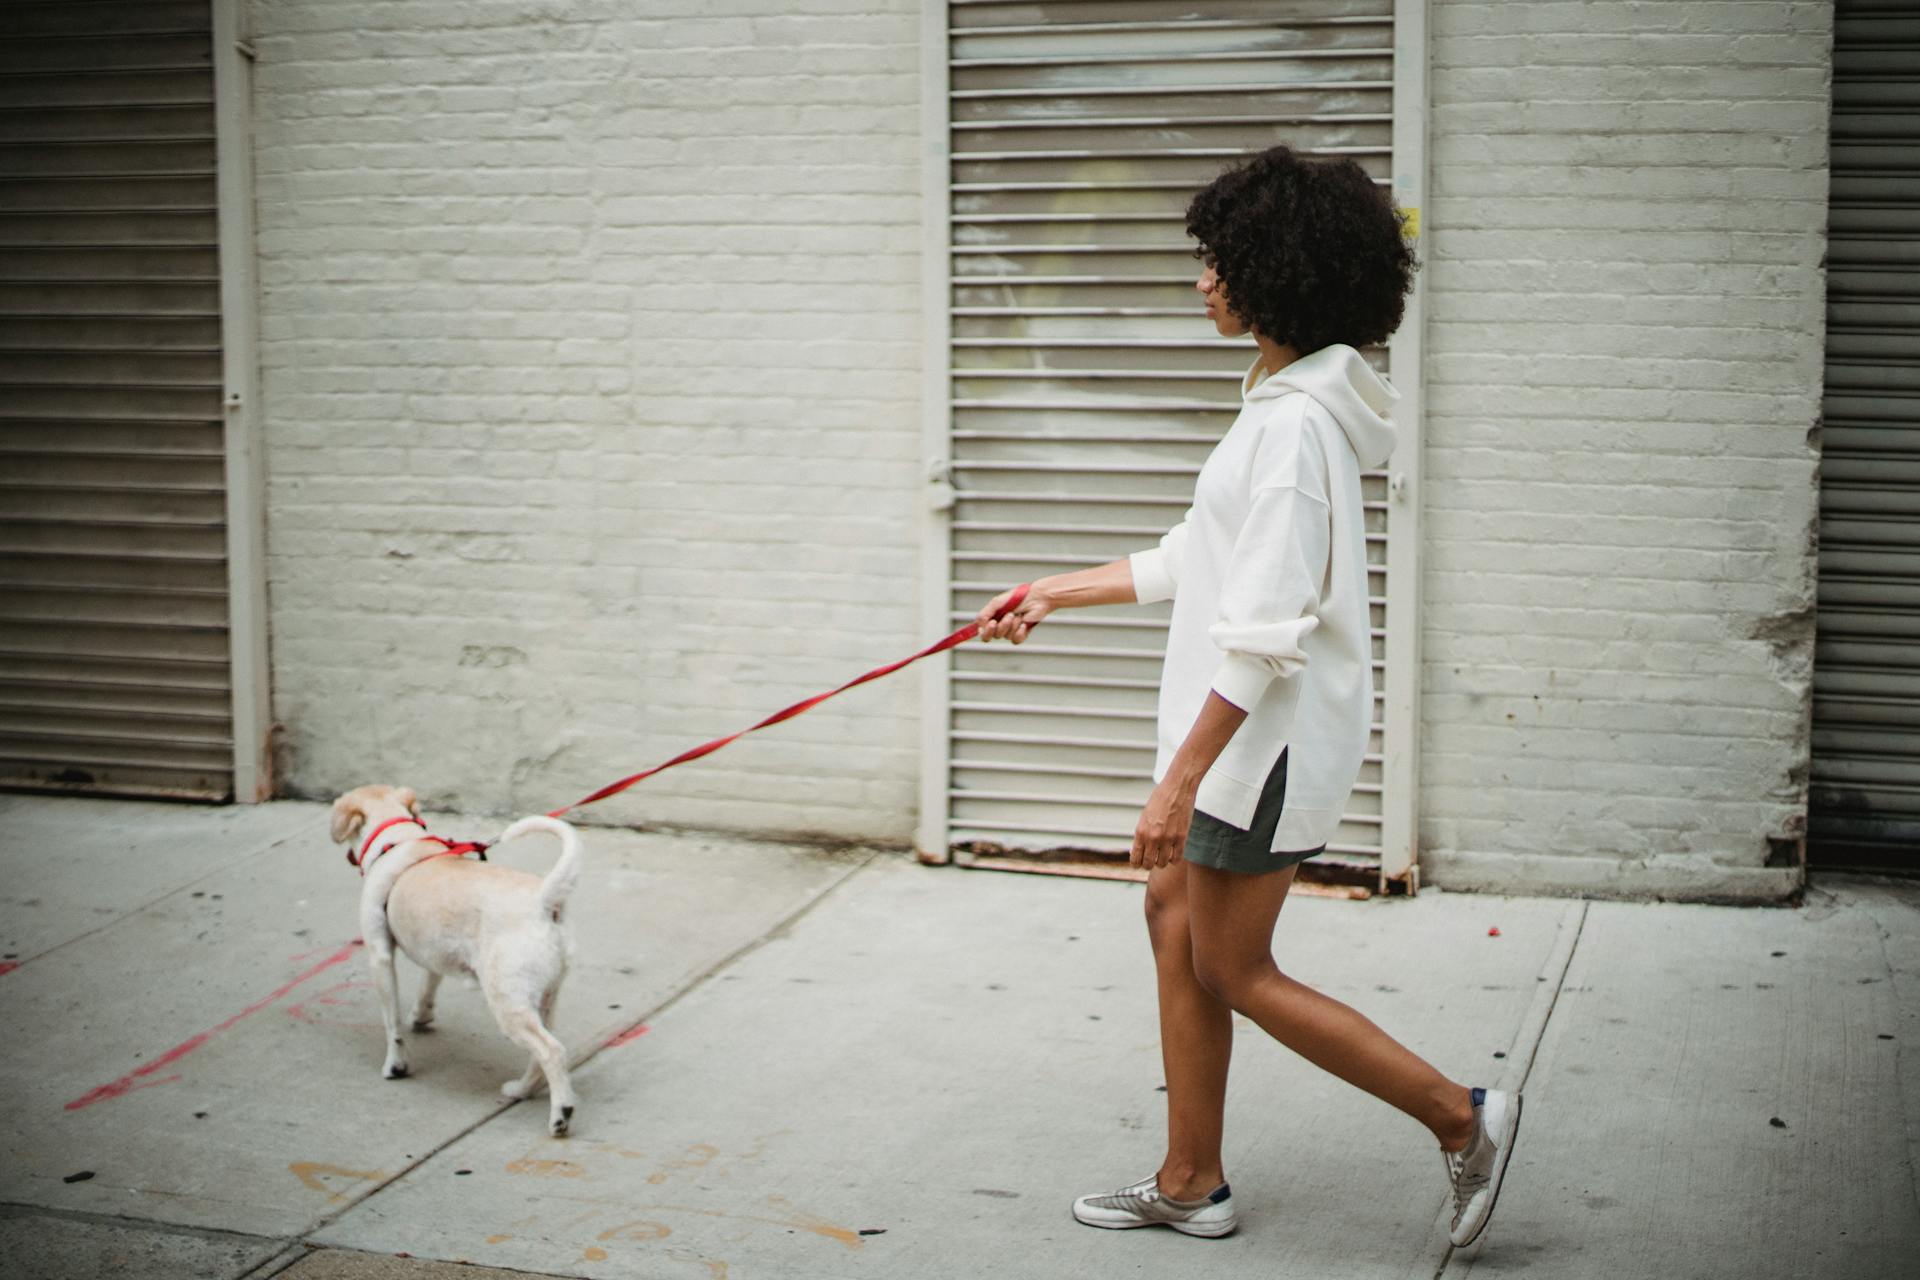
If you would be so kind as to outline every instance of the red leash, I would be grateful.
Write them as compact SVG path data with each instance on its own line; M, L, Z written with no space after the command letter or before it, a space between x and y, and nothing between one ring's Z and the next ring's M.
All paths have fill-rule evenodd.
M794 704L741 731L697 746L663 763L610 784L569 805L549 812L546 816L558 818L570 811L612 796L662 771L707 755L750 733L790 719L849 689L893 673L924 658L949 650L978 635L978 624L970 623L936 643L908 657L865 673L832 690ZM996 620L1017 608L1027 596L1030 584L1024 584L1016 588L1006 605L995 616Z

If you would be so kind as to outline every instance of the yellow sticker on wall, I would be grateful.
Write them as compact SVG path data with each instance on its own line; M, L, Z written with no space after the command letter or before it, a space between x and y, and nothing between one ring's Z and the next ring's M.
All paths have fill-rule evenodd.
M1420 209L1416 207L1401 209L1403 225L1403 235L1409 240L1416 240L1420 234Z

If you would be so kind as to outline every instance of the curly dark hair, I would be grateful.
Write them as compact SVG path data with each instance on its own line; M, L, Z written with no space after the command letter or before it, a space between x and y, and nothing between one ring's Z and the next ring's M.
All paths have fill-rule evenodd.
M1186 211L1186 231L1197 241L1196 256L1213 266L1225 289L1227 308L1264 336L1308 354L1335 342L1360 347L1382 342L1399 326L1418 262L1402 231L1402 215L1386 192L1351 158L1304 157L1283 144L1262 152L1223 173L1193 198Z

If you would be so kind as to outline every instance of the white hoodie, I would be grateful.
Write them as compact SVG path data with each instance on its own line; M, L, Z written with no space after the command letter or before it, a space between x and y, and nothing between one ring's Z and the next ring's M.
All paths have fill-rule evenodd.
M1250 827L1262 786L1283 750L1290 747L1284 801L1272 848L1285 853L1315 849L1331 841L1360 770L1373 722L1373 659L1361 471L1382 465L1397 439L1388 415L1399 394L1350 346L1332 345L1303 357L1256 385L1243 379L1243 408L1199 474L1193 506L1158 546L1130 557L1139 601L1174 600L1159 701L1156 781L1162 779L1212 690L1249 714L1199 787L1197 810L1243 830Z

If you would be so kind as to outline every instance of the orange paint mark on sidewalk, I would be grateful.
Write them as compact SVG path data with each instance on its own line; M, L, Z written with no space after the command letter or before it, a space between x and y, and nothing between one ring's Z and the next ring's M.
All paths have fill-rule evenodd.
M583 1166L567 1160L547 1159L525 1156L508 1163L504 1169L510 1173L549 1177L583 1178L587 1176Z
M672 1234L671 1228L662 1223L648 1220L636 1220L610 1228L598 1234L595 1239L602 1241L627 1240L650 1240L663 1239Z
M795 1210L785 1197L774 1195L768 1197L768 1203L783 1207L791 1216L781 1221L787 1225L835 1240L853 1250L860 1250L865 1243L857 1230L837 1226L813 1215Z
M327 1177L342 1178L358 1181L377 1182L386 1176L382 1170L357 1171L326 1163L305 1161L294 1161L287 1168L308 1188L328 1194L330 1202L338 1202L347 1198L348 1192L344 1190L335 1190L323 1179Z
M649 1176L647 1182L656 1185L666 1182L674 1170L701 1168L711 1163L720 1153L716 1146L706 1143L698 1143L687 1148L687 1158L671 1161L663 1164L659 1170Z

